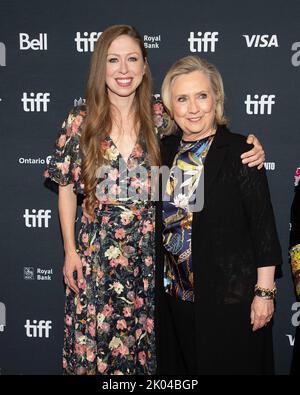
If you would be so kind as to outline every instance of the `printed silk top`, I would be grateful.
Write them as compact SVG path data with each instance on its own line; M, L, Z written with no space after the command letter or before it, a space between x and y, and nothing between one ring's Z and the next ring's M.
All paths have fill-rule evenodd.
M213 140L213 136L210 136L194 142L181 141L179 150L174 159L163 200L163 222L164 226L163 239L165 250L164 284L166 292L182 300L192 302L194 301L192 254L191 248L192 240L192 227L193 211L201 210L201 207L196 208L201 202L200 194L203 193L203 186L200 182L206 156Z
M296 295L298 300L300 301L300 244L298 243L299 239L299 225L300 221L299 214L299 198L295 198L292 208L292 220L291 218L292 227L291 231L294 235L293 239L293 243L289 251L291 260L291 266L294 279ZM299 194L300 182L300 166L296 171L294 178L294 184L296 188L296 194Z

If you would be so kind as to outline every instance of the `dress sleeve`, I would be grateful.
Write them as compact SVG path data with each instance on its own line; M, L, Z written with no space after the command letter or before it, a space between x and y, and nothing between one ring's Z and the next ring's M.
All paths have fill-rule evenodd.
M248 150L249 146L245 141L237 158L238 174L238 180L243 204L250 229L252 241L255 253L256 265L258 267L274 266L282 264L282 258L281 249L277 232L275 220L265 168L259 170L255 167L251 168L241 163L240 154Z
M76 185L78 190L80 183L81 159L79 145L82 125L86 112L82 105L79 107L74 107L70 112L64 121L58 134L55 144L54 150L51 155L50 160L44 173L44 177L50 178L53 181L63 186L70 184Z
M291 209L290 220L291 224L290 239L290 246L289 250L292 272L293 274L297 299L300 300L300 168L297 168L295 175L295 193L292 204Z

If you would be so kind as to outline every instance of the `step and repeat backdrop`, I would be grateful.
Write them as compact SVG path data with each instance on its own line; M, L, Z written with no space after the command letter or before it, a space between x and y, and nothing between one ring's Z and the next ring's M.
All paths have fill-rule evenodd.
M0 323L0 375L62 374L62 360L64 287L62 276L63 252L57 207L57 192L52 185L45 185L42 174L51 153L60 126L71 107L83 101L91 53L100 34L109 25L123 23L135 25L143 37L155 83L155 94L159 94L163 76L173 62L182 56L196 54L209 60L219 68L224 80L226 96L226 112L230 120L230 130L243 134L254 133L265 147L267 171L284 259L281 277L277 280L278 292L274 329L274 343L277 375L289 373L296 326L300 324L300 303L296 303L288 256L289 216L293 193L293 176L300 163L300 1L263 1L239 2L228 0L149 1L133 0L45 1L1 1L0 3L0 60L1 226Z

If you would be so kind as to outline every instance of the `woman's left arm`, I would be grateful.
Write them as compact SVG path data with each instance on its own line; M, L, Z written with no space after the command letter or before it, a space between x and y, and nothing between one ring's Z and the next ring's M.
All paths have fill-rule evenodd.
M257 285L261 289L273 290L274 284L275 265L280 265L282 261L281 252L270 195L267 178L265 169L259 170L255 167L246 166L241 164L238 157L237 162L238 172L237 176L246 217L247 216L257 270ZM270 295L274 297L274 293L266 296L265 298L262 292L256 292L253 298L250 315L254 331L266 325L270 320L274 311L274 302Z
M246 164L250 167L256 167L260 170L264 165L265 157L265 153L262 146L260 142L255 135L249 134L247 138L247 142L248 144L252 144L255 146L249 151L245 152L241 155L242 163Z

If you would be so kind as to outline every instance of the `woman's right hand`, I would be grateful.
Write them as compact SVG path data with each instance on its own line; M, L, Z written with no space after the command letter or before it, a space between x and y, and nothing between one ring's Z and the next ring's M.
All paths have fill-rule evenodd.
M84 280L82 269L82 263L80 258L76 251L68 253L65 254L65 258L63 270L64 280L65 284L70 288L77 294L79 294L79 290L80 284L83 284ZM77 274L77 285L73 275L73 274L76 270Z

